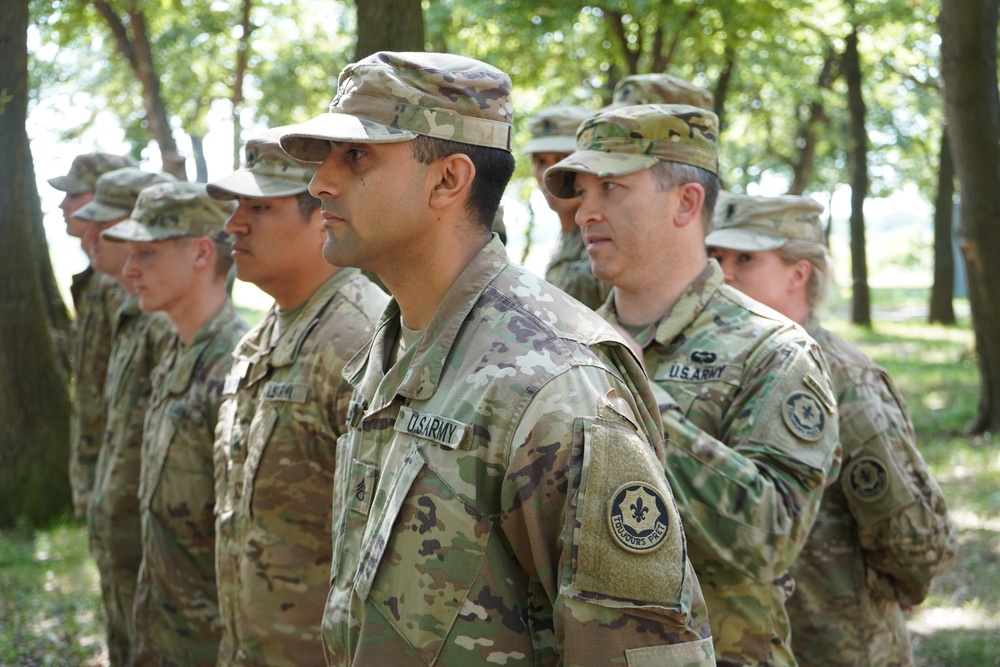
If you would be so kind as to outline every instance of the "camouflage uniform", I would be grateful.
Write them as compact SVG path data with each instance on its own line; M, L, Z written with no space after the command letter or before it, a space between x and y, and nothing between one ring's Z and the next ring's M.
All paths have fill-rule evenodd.
M575 227L570 232L561 232L557 248L545 271L545 279L549 282L572 296L592 309L597 309L605 302L611 291L611 286L607 282L597 279L593 274L579 227Z
M231 366L233 348L248 328L227 299L217 313L205 323L188 346L176 337L152 374L152 395L146 416L142 452L142 472L138 490L142 529L142 561L135 590L133 664L137 666L209 667L216 664L221 626L219 622L215 567L213 443L224 378ZM221 242L227 237L221 229L236 206L210 198L204 185L184 182L155 185L141 192L131 218L101 233L105 239L117 241L161 241L184 235L208 237Z
M105 416L103 395L112 340L112 324L126 294L114 279L88 266L84 271L73 276L71 288L76 314L72 340L73 412L71 417L70 478L75 512L78 517L85 517L94 481L97 462L104 435Z
M465 665L530 659L535 664L713 664L704 600L685 554L684 538L669 487L662 478L658 428L642 372L617 338L579 304L508 262L497 238L461 274L419 342L388 371L384 370L399 324L399 310L392 301L381 320L369 353L358 354L344 371L356 388L351 407L351 431L338 442L339 465L334 495L334 546L333 586L323 619L329 664ZM653 502L666 536L655 553L635 553L622 546L608 525L620 490L635 486Z
M395 300L384 311L372 343L344 368L355 390L348 416L350 431L337 442L332 588L322 622L329 664L467 665L492 663L678 665L713 664L711 642L701 591L686 556L684 533L662 467L661 432L646 378L621 339L586 307L509 262L497 237L474 256L452 285L418 340L396 354L402 319ZM510 81L501 71L458 55L382 53L345 68L330 113L292 130L281 143L295 157L322 158L330 143L362 132L388 142L422 134L509 151Z
M865 665L893 667L913 664L901 605L917 605L926 597L932 577L950 564L955 554L955 537L941 493L915 446L915 435L906 407L885 370L843 339L822 328L815 317L805 323L829 362L836 397L844 463L838 483L826 489L812 532L790 571L797 583L788 604L794 653L800 665ZM776 250L796 240L807 258L825 245L821 220L822 206L807 197L761 197L731 196L717 211L713 231L706 240L707 245L750 252ZM819 297L814 294L808 305L814 307Z
M69 472L75 515L85 517L94 480L95 469L104 433L104 408L101 404L111 343L111 327L115 314L124 300L124 293L113 278L99 273L89 267L73 276L71 290L76 315L72 335L71 354L73 381L73 408L71 416ZM47 180L54 189L74 195L95 192L98 178L103 174L121 168L138 165L130 158L106 153L89 153L75 157L68 174Z
M838 474L840 456L834 398L826 365L814 341L799 326L724 284L720 267L712 260L660 320L634 334L643 350L646 368L657 389L667 437L666 469L690 540L690 553L709 606L716 655L719 665L794 665L785 602L792 586L787 570L807 538L826 484ZM716 118L712 113L684 105L647 105L610 109L588 120L578 132L578 151L546 172L546 185L557 196L572 196L576 171L607 177L651 167L660 159L691 165L717 174ZM608 321L618 324L614 294L601 312Z
M95 472L95 482L87 513L91 552L98 566L106 612L110 664L114 667L129 664L133 630L132 611L136 581L141 560L141 548L138 491L143 424L151 390L150 374L175 336L170 320L162 313L142 313L136 297L130 295L115 314L104 394L106 417L104 436ZM174 179L168 175L143 172L134 168L123 168L100 176L93 201L74 213L74 217L90 222L112 221L128 215L140 191L147 186Z
M112 667L128 664L133 631L132 610L137 577L142 556L138 493L141 464L141 448L144 419L151 392L151 372L173 340L175 331L164 313L142 313L136 296L128 298L118 312L109 363L105 394L107 418L104 442L97 464L95 484L88 511L90 549L100 571L103 597L108 618L108 644Z
M340 374L346 361L369 340L386 297L355 269L342 269L314 293L286 329L277 334L278 314L275 308L236 346L234 368L226 380L215 445L217 562L220 612L224 624L218 665L324 666L320 624L330 578L332 517L330 503L337 437L343 433L351 390Z

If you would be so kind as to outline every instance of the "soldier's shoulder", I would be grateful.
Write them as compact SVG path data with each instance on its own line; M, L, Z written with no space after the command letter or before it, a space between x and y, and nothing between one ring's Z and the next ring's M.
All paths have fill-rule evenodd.
M361 272L357 271L352 273L337 291L334 309L352 312L367 320L374 326L381 315L388 301L388 296L370 279Z

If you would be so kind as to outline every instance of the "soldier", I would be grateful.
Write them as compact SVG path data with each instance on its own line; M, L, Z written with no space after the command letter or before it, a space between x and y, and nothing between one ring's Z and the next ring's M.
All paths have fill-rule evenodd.
M145 172L135 168L122 168L99 177L94 199L72 215L89 223L84 239L95 269L118 280L128 296L116 314L104 398L106 417L105 433L95 473L95 483L87 514L91 552L98 566L107 618L108 647L111 667L129 665L131 660L132 608L141 555L141 547L138 493L143 422L151 391L150 376L153 368L172 341L174 334L168 318L161 313L143 313L129 281L120 275L129 253L126 245L101 240L100 232L127 218L141 190L148 186L175 179L167 174Z
M727 283L803 325L820 345L830 366L838 407L839 430L845 461L838 482L826 489L810 538L789 571L797 581L789 605L794 653L801 666L901 666L913 664L902 608L918 604L926 597L932 578L950 565L956 553L955 537L942 494L915 446L913 427L904 404L886 371L852 345L822 327L816 313L825 296L830 267L820 216L823 207L809 197L730 197L718 207L712 232L706 237L709 255L719 261Z
M104 432L105 415L102 400L112 337L111 330L115 314L126 297L117 281L88 265L83 271L73 276L70 288L76 314L71 345L73 410L71 415L69 471L74 510L77 517L84 517L94 483L94 474ZM92 200L99 175L121 168L138 165L128 157L102 153L89 153L75 157L68 174L50 179L48 184L65 194L59 207L62 211L68 235L82 240L89 225L74 218L71 214Z
M321 200L329 240L323 250L329 262L375 271L393 295L372 341L344 370L355 389L349 413L349 433L338 442L332 586L322 624L329 665L460 665L517 662L539 665L633 663L676 665L713 664L704 602L685 554L684 535L662 467L661 435L645 376L621 339L588 308L508 261L501 242L488 231L512 170L510 80L504 73L479 61L448 54L379 52L345 68L329 113L286 131L281 146L296 158L322 162L309 188Z
M579 229L575 223L575 214L579 204L576 200L555 198L545 189L542 178L544 171L566 157L575 150L575 138L577 127L594 112L576 106L560 106L542 110L527 122L532 137L520 153L530 155L532 172L549 207L558 216L561 228L557 247L545 270L545 279L592 309L597 309L606 299L610 291L610 285L595 278L591 270Z
M710 92L683 79L664 73L629 75L618 82L613 93L613 100L609 108L631 105L658 104L685 104L709 111L714 109L714 97Z
M227 223L238 278L255 284L276 299L271 311L237 345L233 370L226 380L216 436L216 529L220 611L223 624L219 666L325 666L320 631L332 560L331 503L337 437L344 434L351 388L341 376L344 364L369 341L387 297L356 269L335 267L324 261L322 250L325 234L318 201L306 190L315 168L293 161L278 147L276 128L246 142L243 168L207 186L212 197L238 201L238 208Z
M726 286L719 266L706 258L704 236L718 191L717 122L714 113L686 105L641 105L612 108L587 120L578 133L577 152L545 173L545 185L557 196L582 200L577 216L596 277L609 281L615 289L601 313L632 336L657 386L668 439L666 468L690 539L691 557L707 597L718 665L794 665L784 604L790 582L786 571L807 538L825 484L835 477L840 458L834 400L825 364L816 345L799 326Z
M130 253L122 275L133 283L142 311L165 311L178 334L152 374L152 393L145 425L139 493L142 528L142 561L135 593L133 666L211 667L216 665L220 633L215 568L213 442L224 379L230 368L233 348L249 327L237 316L225 290L231 259L223 226L236 206L210 198L204 185L182 182L157 184L142 191L130 218L101 233L104 239L128 243Z

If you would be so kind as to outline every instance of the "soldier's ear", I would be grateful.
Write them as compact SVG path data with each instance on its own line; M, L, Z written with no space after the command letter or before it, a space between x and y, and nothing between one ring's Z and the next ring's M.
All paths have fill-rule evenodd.
M812 263L806 259L799 259L793 266L793 270L791 276L790 286L797 289L801 288L805 288L811 276L813 268Z
M431 208L441 209L458 204L463 208L476 173L476 169L470 158L466 154L456 153L436 161L430 166L429 171L431 186L428 203Z
M210 268L214 267L216 250L215 245L211 238L203 236L195 239L192 245L192 251L194 258L194 264L195 268L200 269Z
M702 210L705 199L705 191L699 183L684 183L676 187L678 202L674 223L678 227L688 226L692 223L701 223L702 217ZM699 234L702 231L699 225Z

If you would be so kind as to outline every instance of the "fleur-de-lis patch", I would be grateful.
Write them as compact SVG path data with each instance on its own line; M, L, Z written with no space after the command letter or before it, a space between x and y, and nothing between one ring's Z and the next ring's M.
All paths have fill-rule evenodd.
M609 503L607 517L610 531L619 547L632 552L643 553L653 551L663 544L669 531L669 519L666 502L659 490L649 484L638 480L621 485L614 493Z

